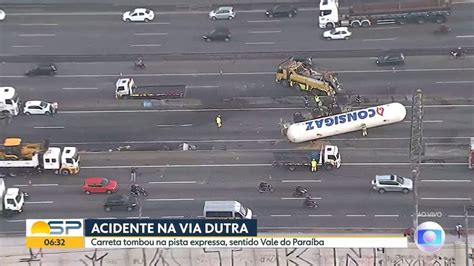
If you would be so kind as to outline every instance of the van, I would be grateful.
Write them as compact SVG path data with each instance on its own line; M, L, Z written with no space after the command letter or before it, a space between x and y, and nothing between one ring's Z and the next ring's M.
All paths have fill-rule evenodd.
M246 207L238 201L206 201L204 207L203 216L207 219L252 219L252 210Z
M388 191L393 191L402 192L406 195L409 191L413 190L413 183L411 179L395 175L376 175L375 179L372 182L372 188L382 194Z

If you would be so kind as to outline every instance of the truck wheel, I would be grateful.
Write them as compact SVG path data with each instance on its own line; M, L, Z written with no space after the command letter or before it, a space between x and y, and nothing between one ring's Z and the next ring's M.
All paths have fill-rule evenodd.
M404 188L402 191L402 193L406 194L410 191L408 189Z
M357 28L361 26L360 22L358 21L352 21L350 26L353 28Z
M286 87L290 86L289 85L289 82L286 80L285 80L281 82L282 85Z
M334 167L334 166L330 164L326 164L328 165L325 165L325 169L329 171L331 171Z
M381 188L378 190L378 193L383 194L386 192L385 189Z
M361 26L365 28L369 27L370 26L370 22L366 20L364 21L362 21Z
M70 175L70 174L69 170L65 169L61 170L61 175L66 176Z
M421 16L418 16L416 20L417 24L424 24L425 22L425 18Z
M331 29L335 27L334 23L330 22L331 23L327 23L326 26L327 29Z
M290 171L295 171L296 169L297 168L293 165L290 165L289 168Z
M446 22L446 17L442 15L437 15L435 19L436 23L442 23Z

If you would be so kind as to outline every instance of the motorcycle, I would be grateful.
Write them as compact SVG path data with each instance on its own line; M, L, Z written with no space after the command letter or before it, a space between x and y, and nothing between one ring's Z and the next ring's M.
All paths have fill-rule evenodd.
M134 64L135 69L145 69L146 67L145 63L142 61L136 61Z
M303 207L308 208L318 208L319 206L316 202L315 200L311 199L306 199L303 203Z
M296 187L295 191L293 191L293 197L300 197L307 196L309 195L309 191L308 188L302 187L298 187L300 186Z
M132 185L130 192L130 195L137 197L141 195L145 197L148 197L149 193L142 187L137 185Z
M455 59L462 59L466 56L466 52L464 51L455 50L451 50L450 53L451 56Z
M258 192L261 193L269 192L272 193L274 192L274 189L272 185L268 183L264 182L260 183L260 184L258 188Z
M436 34L449 34L447 33L451 32L451 28L445 26L441 26L437 28L436 28L433 33Z

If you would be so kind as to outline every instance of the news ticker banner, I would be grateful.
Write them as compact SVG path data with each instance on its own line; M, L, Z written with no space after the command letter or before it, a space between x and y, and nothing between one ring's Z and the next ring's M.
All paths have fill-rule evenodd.
M31 248L169 248L318 248L406 248L408 244L407 238L399 235L326 235L322 234L312 235L257 235L257 220L175 219L26 219L26 247Z

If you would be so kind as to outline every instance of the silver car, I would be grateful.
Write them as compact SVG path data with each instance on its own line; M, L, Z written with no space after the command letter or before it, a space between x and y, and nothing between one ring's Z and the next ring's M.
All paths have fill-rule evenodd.
M222 6L210 11L209 14L209 18L213 20L220 19L226 19L230 20L234 18L235 17L235 13L233 7L229 6Z
M388 191L391 191L402 192L405 194L409 193L408 192L413 190L413 183L411 179L395 175L376 175L375 179L373 180L372 181L372 188L382 194Z

